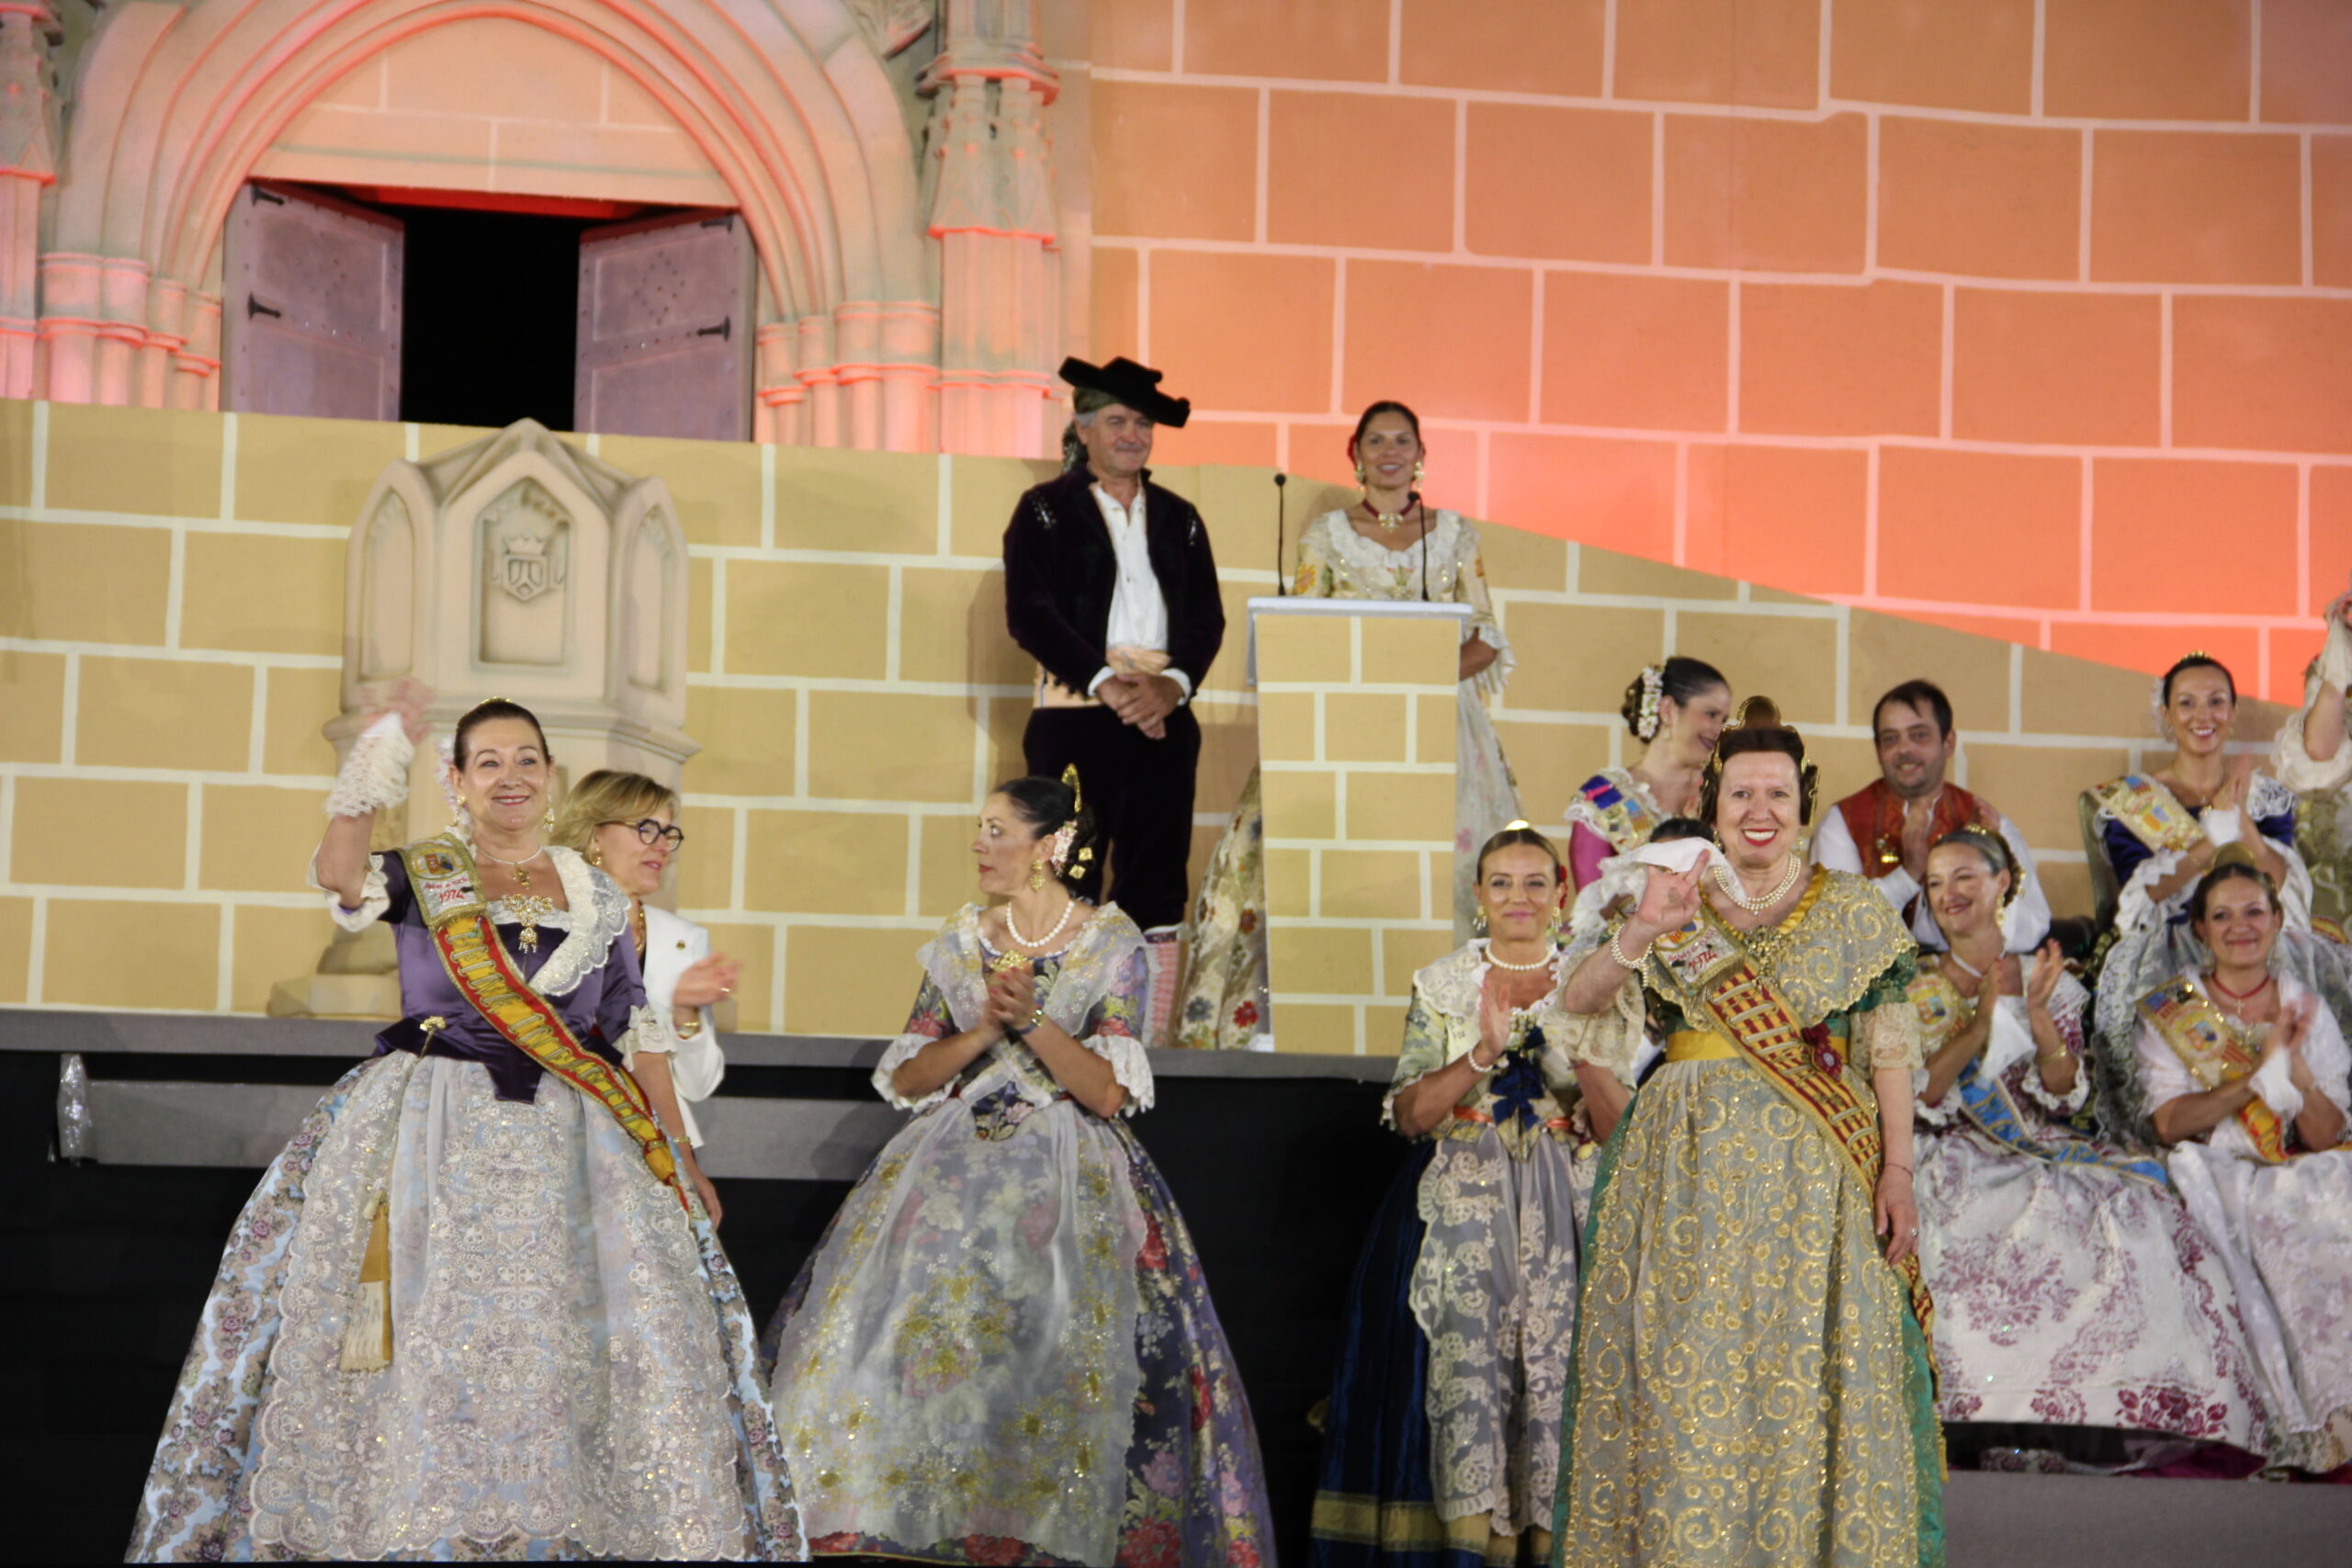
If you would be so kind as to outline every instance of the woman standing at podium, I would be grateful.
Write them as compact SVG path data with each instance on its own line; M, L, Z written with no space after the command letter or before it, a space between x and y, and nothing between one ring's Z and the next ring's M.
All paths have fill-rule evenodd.
M626 1055L674 1049L674 1020L647 1006L623 892L581 855L550 842L553 758L530 711L493 697L458 718L445 774L456 823L389 854L368 851L377 812L401 803L430 692L405 681L349 750L311 873L341 926L393 925L405 1018L379 1035L378 1053L338 1082L266 1174L232 1232L156 1451L128 1553L134 1560L460 1558L799 1558L798 1515L756 1371L754 1333L741 1289L697 1199L690 1164L621 1062Z
M1476 527L1451 510L1428 508L1418 489L1427 459L1416 414L1401 402L1384 400L1366 408L1348 445L1363 498L1311 522L1301 537L1293 594L1305 597L1458 603L1472 607L1460 650L1456 786L1455 919L1458 936L1466 936L1478 909L1475 852L1489 836L1520 815L1515 784L1485 702L1499 698L1515 662L1491 605ZM1186 931L1187 972L1176 1010L1175 1044L1193 1048L1246 1048L1271 1030L1267 976L1261 813L1258 773L1253 770L1225 834L1204 874Z

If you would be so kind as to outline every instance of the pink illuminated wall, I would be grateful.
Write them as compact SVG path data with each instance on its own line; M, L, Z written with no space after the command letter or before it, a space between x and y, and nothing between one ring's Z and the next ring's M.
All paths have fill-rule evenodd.
M2297 693L2319 605L2352 570L2352 3L2339 0L1101 0L1092 6L1094 347L1157 363L1202 412L1162 443L1167 460L1272 464L1339 479L1352 411L1381 395L1415 403L1430 427L1431 499L1514 525L2112 662L2153 669L2199 645L2274 697Z

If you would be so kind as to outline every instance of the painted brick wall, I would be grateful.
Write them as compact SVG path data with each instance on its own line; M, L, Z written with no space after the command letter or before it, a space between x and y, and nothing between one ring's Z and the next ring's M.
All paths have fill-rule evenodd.
M309 972L331 934L316 897L301 889L334 759L320 732L339 701L345 540L373 480L387 460L432 455L482 434L459 428L0 401L0 1005L258 1012L275 981ZM689 732L705 749L688 763L678 905L747 964L741 1026L820 1033L892 1034L913 996L912 953L971 892L970 822L988 785L1017 771L1031 668L1004 636L999 546L1013 501L1046 468L1027 461L586 437L612 463L668 480L690 548ZM1532 819L1556 829L1572 787L1630 744L1615 709L1632 671L1673 648L1718 662L1742 692L1770 692L1810 737L1833 796L1874 776L1866 727L1876 693L1921 672L1945 682L1960 711L1960 782L1985 792L2025 827L2061 912L2086 912L2088 885L2075 826L2074 793L2151 755L2144 676L1490 524L1483 528L1489 582L1520 666L1496 719ZM1199 694L1204 742L1193 858L1197 870L1257 757L1255 699L1244 688L1243 600L1272 590L1273 525L1264 469L1169 466L1158 476L1203 508L1219 559L1232 635ZM1378 994L1396 997L1414 954L1396 942L1382 950ZM2282 713L2249 703L2238 734L2265 747ZM1339 492L1295 485L1291 527ZM1365 1014L1366 1048L1382 1049L1379 1020ZM1444 892L1432 864L1432 924Z
M2312 614L2352 571L2352 7L2338 0L1095 0L1091 13L1095 349L1156 363L1202 411L1166 444L1170 459L1275 465L1340 480L1352 414L1374 397L1402 397L1429 422L1432 499L1523 528L2146 671L2202 646L2273 697L2296 694Z

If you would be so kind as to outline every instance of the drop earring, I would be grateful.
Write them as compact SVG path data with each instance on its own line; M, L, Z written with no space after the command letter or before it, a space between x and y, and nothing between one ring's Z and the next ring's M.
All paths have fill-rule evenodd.
M1046 872L1044 861L1033 861L1030 874L1027 880L1029 888L1034 892L1043 890L1046 881Z
M592 839L591 847L586 858L592 866L602 866L601 845Z
M1473 930L1475 934L1483 935L1487 932L1489 924L1487 911L1482 907L1474 918Z
M551 804L547 808L543 816L543 832L552 833L556 825L556 816Z
M1412 482L1418 486L1423 479L1425 469L1424 462L1417 458L1412 474Z
M1354 468L1354 474L1355 479L1359 486L1364 485L1366 479L1366 469L1360 461Z

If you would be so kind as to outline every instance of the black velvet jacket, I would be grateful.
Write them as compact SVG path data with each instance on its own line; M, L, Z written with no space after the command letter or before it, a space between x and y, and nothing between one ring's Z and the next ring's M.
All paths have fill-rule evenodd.
M1083 467L1026 491L1015 507L1003 539L1008 626L1014 640L1062 684L1081 693L1107 662L1106 630L1116 579L1115 555L1107 525L1091 493L1091 473ZM1193 503L1150 481L1146 474L1145 524L1148 555L1167 605L1170 662L1198 689L1221 646L1226 620L1207 531Z

